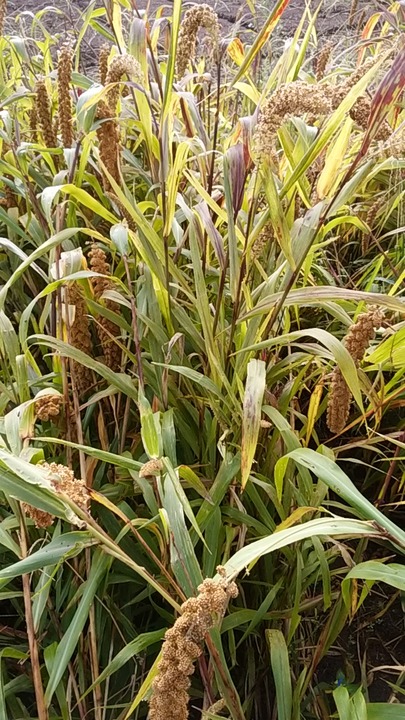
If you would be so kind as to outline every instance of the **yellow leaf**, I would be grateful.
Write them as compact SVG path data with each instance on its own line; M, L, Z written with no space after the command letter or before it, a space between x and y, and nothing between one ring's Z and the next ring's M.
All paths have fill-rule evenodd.
M116 41L119 47L125 47L125 43L122 30L122 22L121 7L118 0L113 0L112 7L112 26L114 30Z
M343 163L349 142L353 123L351 119L347 118L335 142L332 143L327 153L324 166L317 183L317 192L320 200L324 199L333 189L337 187L341 177Z
M233 86L245 95L256 105L259 103L260 98L260 94L254 86L244 82L238 82Z
M293 511L290 516L283 521L275 528L275 532L280 532L278 531L284 530L294 525L305 515L310 512L315 512L319 509L309 506L302 506Z
M227 48L227 52L235 64L236 64L240 67L245 57L244 47L242 41L237 37L232 39Z
M321 382L316 385L316 386L311 396L307 416L306 441L306 447L309 444L312 434L318 411L323 392L323 383Z

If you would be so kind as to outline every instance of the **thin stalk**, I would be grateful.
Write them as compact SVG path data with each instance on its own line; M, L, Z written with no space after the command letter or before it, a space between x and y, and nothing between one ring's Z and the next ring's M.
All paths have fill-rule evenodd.
M35 633L32 610L30 584L30 575L25 573L22 577L25 616L29 646L31 666L38 716L39 720L49 720L48 711L45 702L44 691L42 683L38 645ZM28 556L28 544L25 524L22 513L20 515L20 538L19 536L22 560Z
M144 391L144 379L142 363L142 357L137 318L137 309L134 295L132 291L131 292L132 282L128 262L128 257L124 254L122 258L124 266L128 285L128 290L130 294L130 299L132 315L132 327L134 335L134 339L137 362L138 380L140 389Z
M144 567L139 565L128 556L120 547L117 543L112 540L108 535L88 513L71 501L69 497L63 493L59 493L61 497L64 501L85 524L87 529L100 544L103 550L130 567L158 592L177 612L180 612L180 606L162 586L155 579Z
M95 619L95 608L93 603L89 611L89 644L92 684L94 684L100 674L98 658L97 635ZM94 708L94 712L95 720L102 720L102 694L100 684L96 684L93 690ZM86 556L86 569L87 577L89 576L91 567L91 553L90 548L86 548L85 554Z
M72 685L73 691L76 701L76 706L80 716L80 720L86 720L87 714L85 699L80 699L80 692L77 684L75 671L71 660L68 664L68 668L69 678ZM59 616L54 609L50 598L48 598L47 605L53 624L57 630L60 641L63 636L59 620Z
M210 197L212 193L215 165L215 158L218 140L219 119L221 90L221 58L218 58L217 69L216 104L214 126L214 130L211 150L212 154L210 167L207 186L207 191ZM207 234L204 233L202 260L202 265L203 273L205 273L207 248Z

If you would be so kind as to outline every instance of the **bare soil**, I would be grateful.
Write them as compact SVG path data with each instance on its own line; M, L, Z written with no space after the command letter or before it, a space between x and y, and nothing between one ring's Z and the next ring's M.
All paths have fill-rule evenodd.
M8 0L8 20L9 30L15 34L20 34L24 25L29 36L34 14L47 7L47 13L41 18L48 30L63 37L73 32L77 34L81 26L81 15L88 6L89 0L49 0ZM374 11L386 7L386 0L358 0L356 12L351 12L352 0L325 0L317 18L317 32L320 39L331 39L338 44L344 42L347 46L348 38L355 37L358 29ZM263 0L257 3L257 15L253 18L246 0L205 0L215 8L219 16L224 36L240 35L243 40L249 40L262 25L270 10L275 5L275 0ZM288 5L274 34L274 49L280 48L286 39L293 37L297 24L305 9L306 4L305 0L290 0ZM163 15L170 15L172 7L172 0L132 0L134 7L141 13L148 6L151 11L163 6ZM95 66L96 54L101 41L100 36L88 34L86 38L88 53L85 71ZM312 11L317 8L320 0L311 0ZM203 0L194 0L194 2L185 2L184 7L194 4L199 4ZM95 6L100 7L104 4L102 0L96 0Z

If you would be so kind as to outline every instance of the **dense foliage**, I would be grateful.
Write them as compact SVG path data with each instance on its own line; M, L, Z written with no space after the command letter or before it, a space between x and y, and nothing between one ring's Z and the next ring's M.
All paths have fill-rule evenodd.
M288 0L279 0L249 38L223 37L216 13L204 4L186 8L174 0L171 17L147 15L128 0L112 0L100 9L89 3L78 38L62 38L48 29L46 13L21 24L21 34L2 33L0 71L0 489L0 594L4 620L0 632L0 718L123 720L147 715L150 700L150 718L275 718L279 720L404 718L404 659L392 652L388 673L351 649L338 671L327 672L327 660L355 629L355 618L368 603L376 620L396 607L405 588L405 535L398 516L404 501L403 461L405 384L404 323L404 119L405 50L400 3L372 16L347 45L317 42L316 17L307 9L279 58L268 51ZM374 701L373 681L382 677L386 704ZM89 48L97 48L98 67L92 66Z

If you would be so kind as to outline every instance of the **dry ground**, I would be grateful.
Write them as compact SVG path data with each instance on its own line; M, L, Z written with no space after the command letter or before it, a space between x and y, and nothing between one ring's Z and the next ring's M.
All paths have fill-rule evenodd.
M89 0L56 0L52 4L52 0L8 0L9 28L14 34L20 34L22 21L27 27L31 24L33 15L43 8L48 7L45 20L46 26L54 32L63 35L79 30L81 13L88 6ZM358 0L356 11L349 25L352 0L325 0L319 13L317 24L318 33L321 37L332 38L338 42L346 42L350 36L355 36L358 23L363 22L374 10L383 8L388 0ZM245 40L259 27L276 0L257 0L257 18L252 17L246 0L206 0L215 8L219 15L225 36L240 33ZM305 0L290 0L275 34L275 44L279 45L287 38L292 36L306 5ZM163 5L165 15L170 14L172 2L159 0L131 0L140 12L148 6L153 10ZM94 65L99 38L89 38L89 48L88 67ZM312 10L316 9L320 0L310 0ZM93 0L96 7L103 5L103 0ZM184 1L184 7L190 6L194 2ZM195 4L202 0L194 0Z

